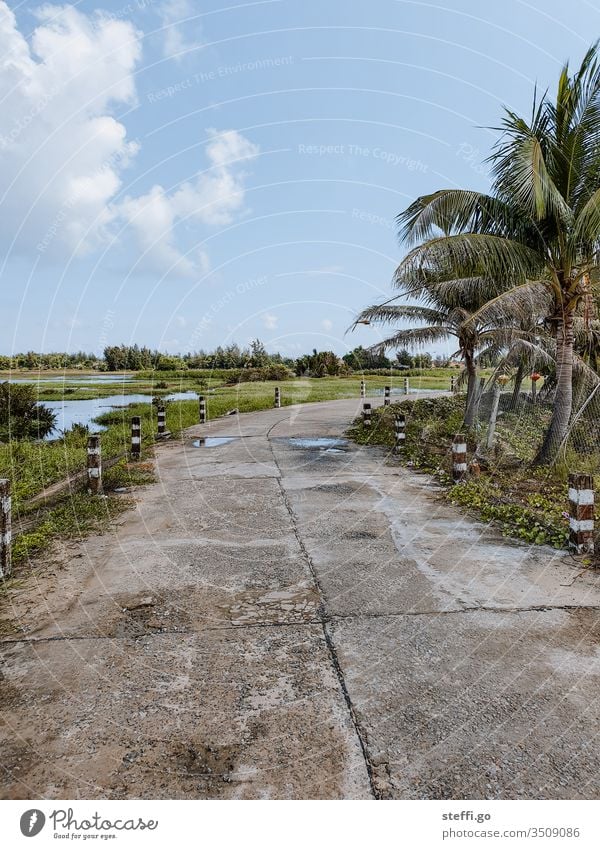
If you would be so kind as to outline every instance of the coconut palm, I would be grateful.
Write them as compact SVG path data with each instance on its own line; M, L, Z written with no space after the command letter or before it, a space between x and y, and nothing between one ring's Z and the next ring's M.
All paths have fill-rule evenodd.
M553 458L568 432L573 403L573 360L574 318L579 304L600 278L600 71L595 44L586 54L579 69L571 75L567 64L560 76L554 101L547 94L534 101L531 117L526 119L507 109L501 127L502 135L492 153L494 183L491 195L461 190L444 190L419 198L398 217L401 237L416 245L399 265L395 275L395 283L416 293L425 293L431 281L475 275L502 282L504 290L532 288L546 292L550 306L545 318L556 341L556 386L552 418L537 459L544 462ZM494 297L499 300L507 298L505 290Z
M490 280L484 285L479 277L430 284L426 291L421 292L420 303L409 305L401 305L388 302L367 307L357 318L355 323L386 324L410 323L414 326L396 329L392 335L373 346L373 350L383 350L403 347L418 348L455 338L458 344L457 354L464 361L467 381L467 392L465 410L465 425L471 426L475 425L478 403L477 361L479 357L489 356L495 359L503 352L517 345L535 349L537 341L535 329L515 327L503 319L497 322L484 314L481 303L485 292L493 292L498 288ZM513 298L516 310L518 299L516 294ZM518 307L524 315L522 302Z

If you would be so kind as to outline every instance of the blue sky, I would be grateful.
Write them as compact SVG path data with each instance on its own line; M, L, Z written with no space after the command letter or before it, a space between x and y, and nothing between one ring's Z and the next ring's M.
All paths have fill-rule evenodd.
M59 4L0 2L0 191L2 219L0 308L3 318L2 353L24 350L102 350L105 344L136 342L176 353L260 337L270 349L292 356L314 347L342 352L377 341L379 331L369 327L344 335L358 309L390 294L390 277L403 252L395 236L394 217L418 195L449 185L487 189L485 158L496 135L485 128L499 123L503 103L527 114L534 86L553 87L565 59L575 64L600 32L600 12L587 0L484 3L467 0L433 3L380 0L352 3L335 0L270 0L247 3L132 0Z

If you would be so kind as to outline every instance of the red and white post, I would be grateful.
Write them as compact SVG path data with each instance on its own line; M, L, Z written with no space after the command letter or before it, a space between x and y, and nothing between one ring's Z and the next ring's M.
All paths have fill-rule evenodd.
M587 474L576 473L569 475L568 487L570 524L569 547L575 554L594 554L594 506L595 498L593 477Z
M467 472L467 446L464 434L459 433L455 435L452 444L452 469L453 481L457 483L464 480Z
M88 484L87 489L89 494L94 495L102 495L102 474L101 451L101 442L99 436L89 436L87 443L87 472Z
M139 460L141 455L141 416L133 416L131 419L131 460Z
M397 452L404 448L406 441L406 420L404 414L397 414L395 417L395 451Z

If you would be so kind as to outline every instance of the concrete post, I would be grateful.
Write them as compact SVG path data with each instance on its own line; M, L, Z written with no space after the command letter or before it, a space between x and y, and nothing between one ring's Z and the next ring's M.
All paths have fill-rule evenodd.
M274 400L274 407L276 408L280 408L281 406L281 396L280 389L279 387L275 387Z
M384 406L386 406L390 405L390 395L391 389L389 386L385 386L384 389Z
M495 430L501 391L501 387L497 380L494 384L492 402L486 444L488 449L490 449L494 446L495 438Z
M11 549L12 540L11 517L11 485L9 479L0 479L0 578L9 578L12 572Z
M532 403L536 405L537 399L537 385L536 381L532 380L531 383L531 395Z
M199 396L199 420L200 424L205 424L207 419L206 410L206 401L204 396Z
M101 451L101 441L99 436L89 436L87 443L87 461L88 493L92 495L102 495L102 474Z
M133 416L131 419L131 460L139 460L141 453L141 417L137 416Z
M395 417L395 451L398 452L406 445L406 435L405 431L406 421L404 414L397 414Z
M157 433L159 437L165 436L166 430L166 415L164 406L158 407L157 416L158 420L157 429Z
M569 474L568 486L570 523L569 547L575 554L594 554L594 483L591 475L581 473Z
M366 384L364 380L361 380L360 385L360 396L363 398L367 397L366 396Z
M366 428L371 426L371 404L364 402L363 405L363 424Z
M464 434L460 433L455 435L452 444L452 465L453 481L456 483L463 481L467 471L467 464L466 459L467 447Z
M409 383L409 378L404 378L404 394L406 394L408 395L410 390Z

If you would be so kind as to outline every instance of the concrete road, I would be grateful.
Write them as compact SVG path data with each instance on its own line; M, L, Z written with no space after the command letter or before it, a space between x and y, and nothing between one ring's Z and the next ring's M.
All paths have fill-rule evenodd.
M2 640L1 793L4 798L598 798L600 794L600 578L559 552L507 542L446 504L429 478L403 469L381 449L336 442L360 407L355 400L301 406L217 420L188 432L183 440L163 445L157 451L157 484L136 493L137 506L109 533L67 550L63 565L13 593L9 612L20 632Z

